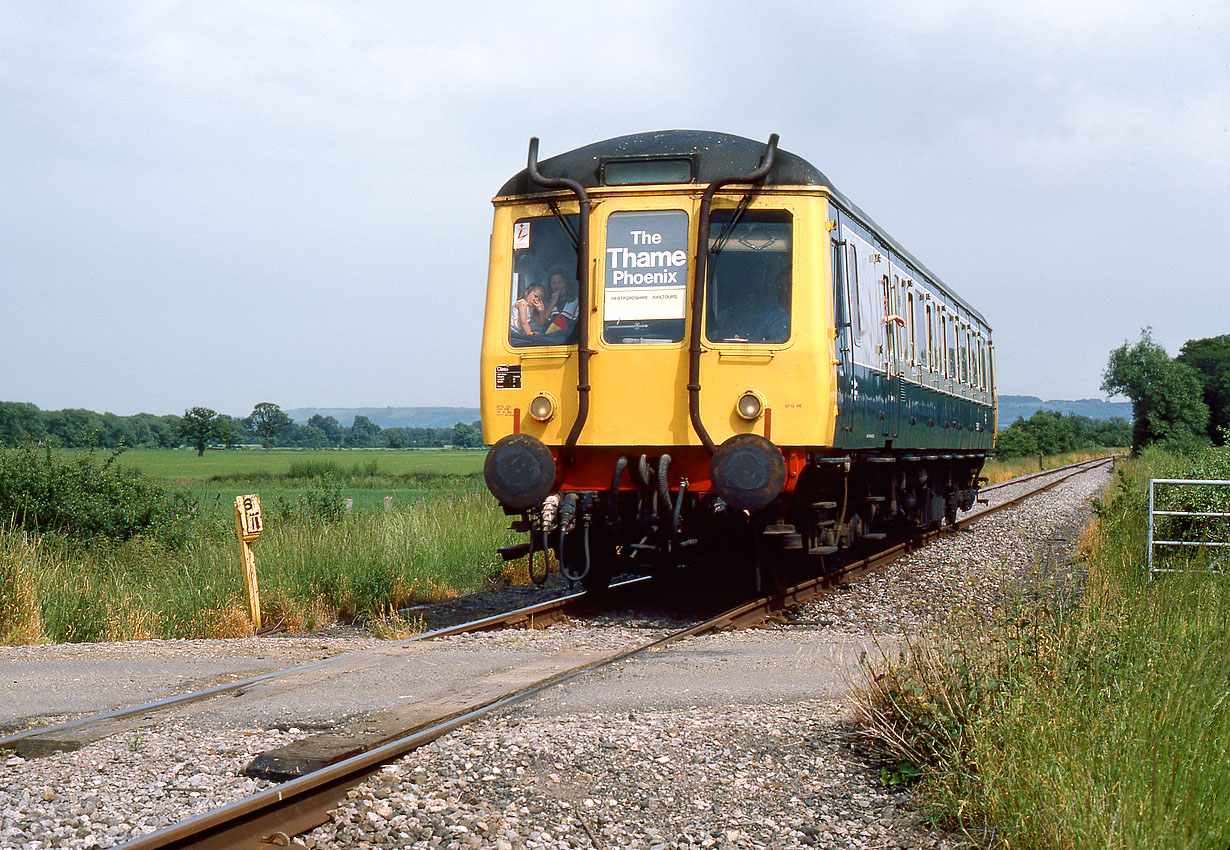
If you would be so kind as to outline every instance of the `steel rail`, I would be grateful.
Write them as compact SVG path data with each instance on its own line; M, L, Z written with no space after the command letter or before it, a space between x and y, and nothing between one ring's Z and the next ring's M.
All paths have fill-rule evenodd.
M256 848L290 845L291 838L327 821L331 809L353 788L386 764L487 714L522 702L548 688L560 685L593 671L685 638L719 629L742 626L762 620L768 614L806 601L844 580L882 566L948 532L939 529L895 544L882 551L845 565L831 573L777 593L748 602L713 617L650 642L553 675L465 713L239 801L120 845L125 850ZM1083 462L1049 472L1064 472L1063 476L1004 502L971 514L949 528L956 530L1052 488L1074 476L1111 462L1109 457L1094 464Z
M958 520L955 525L959 528L962 524L968 524L988 514L1017 503L1033 495L1044 492L1074 476L1112 463L1122 455L1112 455L1104 457L1082 461L998 484L996 488L1013 484L1018 484L1043 476L1062 473L1060 476L1035 489L979 511L973 511ZM991 488L982 488L983 492Z
M1123 456L1122 454L1113 454L1094 458L1088 459L1010 479L980 488L981 493L1019 484L1044 476L1054 474L1075 467L1086 465L1100 465L1108 461L1113 461Z

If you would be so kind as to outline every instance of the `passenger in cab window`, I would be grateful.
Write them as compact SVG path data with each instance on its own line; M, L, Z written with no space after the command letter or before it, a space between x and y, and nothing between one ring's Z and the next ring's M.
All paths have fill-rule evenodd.
M510 326L513 333L528 335L532 335L540 333L544 330L548 320L544 302L545 296L545 288L539 284L531 284L526 290L523 296L514 303L511 314Z
M547 293L544 309L549 318L546 327L546 333L555 333L572 331L578 316L579 306L577 294L577 284L565 275L563 271L557 268L551 271L548 278Z

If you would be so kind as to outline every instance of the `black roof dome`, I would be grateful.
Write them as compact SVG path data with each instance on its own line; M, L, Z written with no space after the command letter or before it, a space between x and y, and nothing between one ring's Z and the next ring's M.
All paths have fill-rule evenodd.
M706 185L718 179L750 173L760 165L767 143L725 133L693 130L665 130L621 136L595 143L539 161L539 170L544 176L571 178L587 188L603 186L602 164L609 160L661 157L687 157L693 162L691 184ZM772 169L763 181L763 185L831 185L825 175L797 155L778 149ZM519 195L550 191L530 183L527 170L523 169L500 189L499 196Z

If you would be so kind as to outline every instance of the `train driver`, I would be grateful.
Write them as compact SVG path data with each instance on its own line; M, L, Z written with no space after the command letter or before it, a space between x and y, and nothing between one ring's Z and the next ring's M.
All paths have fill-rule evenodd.
M784 342L788 339L790 331L791 273L789 269L785 269L776 276L771 300L758 319L750 336L750 341L778 343Z

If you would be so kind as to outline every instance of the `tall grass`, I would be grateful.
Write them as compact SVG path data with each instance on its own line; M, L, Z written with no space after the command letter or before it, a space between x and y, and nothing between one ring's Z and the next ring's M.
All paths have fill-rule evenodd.
M1002 620L967 632L913 643L896 661L870 674L859 701L868 733L899 764L898 773L919 772L925 777L918 791L933 817L966 830L979 845L1008 848L1200 848L1223 850L1230 845L1230 582L1225 575L1193 572L1148 581L1143 567L1146 520L1143 494L1148 477L1204 477L1227 462L1226 451L1209 453L1197 464L1152 452L1123 466L1080 545L1090 573L1080 605L1066 612L1018 609Z
M295 630L333 622L379 621L398 629L398 608L473 591L494 578L515 578L518 567L505 565L495 551L513 541L506 516L486 493L475 467L479 452L292 453L272 460L261 453L213 453L223 462L210 465L209 479L190 479L200 490L191 496L166 489L165 481L185 482L185 469L199 470L187 453L97 454L65 452L34 445L0 450L0 643L234 636L251 632L232 506L236 493L262 492L266 528L254 545L263 621ZM139 471L141 464L161 471L161 481ZM350 510L343 506L344 496L355 502Z
M251 634L233 517L209 513L201 516L183 548L174 551L149 539L84 543L52 532L36 537L10 524L0 527L0 642L85 641L160 638L224 637ZM472 591L503 575L506 569L494 550L511 542L507 519L492 499L474 488L468 493L451 493L401 506L389 512L366 509L332 519L302 513L267 514L266 530L254 544L264 622L293 630L388 615L400 608Z
M37 538L11 524L0 528L0 644L19 644L37 641L43 633L36 578L42 571L43 556Z

